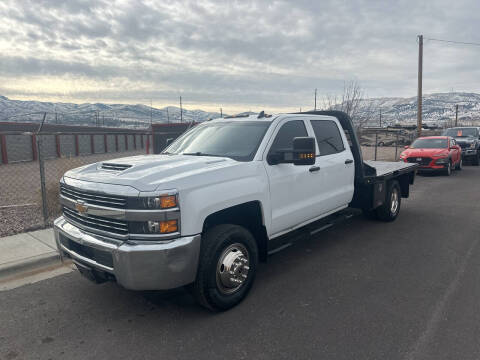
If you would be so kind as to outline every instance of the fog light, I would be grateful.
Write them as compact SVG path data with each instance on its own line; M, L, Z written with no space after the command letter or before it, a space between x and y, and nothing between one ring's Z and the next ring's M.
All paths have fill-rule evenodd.
M170 220L166 221L148 221L148 229L150 233L160 233L164 234L176 232L178 231L178 224L177 220Z

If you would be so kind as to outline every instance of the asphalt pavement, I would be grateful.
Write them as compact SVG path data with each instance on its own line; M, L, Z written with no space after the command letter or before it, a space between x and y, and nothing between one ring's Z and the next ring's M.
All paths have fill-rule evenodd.
M81 277L76 271L0 293L0 359L406 359L480 359L480 353L480 167L465 166L463 170L450 176L418 176L409 199L403 201L401 214L394 223L381 223L357 217L308 239L270 257L267 264L261 265L255 285L247 299L237 307L227 312L213 314L196 305L188 293L182 289L169 292L131 292L111 283L96 285Z

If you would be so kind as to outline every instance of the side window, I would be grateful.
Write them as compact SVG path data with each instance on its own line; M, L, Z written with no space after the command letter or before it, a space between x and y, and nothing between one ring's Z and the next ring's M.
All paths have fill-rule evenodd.
M272 145L269 152L271 153L280 150L285 150L292 149L293 139L296 137L307 137L308 135L305 125L303 120L295 120L284 123L278 132Z
M345 150L345 147L339 130L335 122L327 120L311 120L311 122L317 141L320 153L320 156L324 156L341 152Z

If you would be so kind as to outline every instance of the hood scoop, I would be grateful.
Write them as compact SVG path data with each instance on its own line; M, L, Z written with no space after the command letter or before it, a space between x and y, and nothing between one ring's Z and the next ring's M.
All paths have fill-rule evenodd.
M103 163L102 162L101 169L105 170L116 171L123 171L132 167L132 165L126 164L107 163Z

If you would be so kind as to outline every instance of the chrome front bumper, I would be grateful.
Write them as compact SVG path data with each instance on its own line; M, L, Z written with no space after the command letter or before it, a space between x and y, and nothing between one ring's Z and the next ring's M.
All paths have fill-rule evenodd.
M157 242L137 244L132 244L114 239L104 238L84 231L67 222L63 216L54 221L54 230L56 243L61 255L70 257L75 261L87 266L99 272L107 273L114 276L117 282L125 288L133 290L162 290L176 288L190 283L195 280L199 260L201 235L176 238L167 242ZM98 258L94 255L98 253Z

